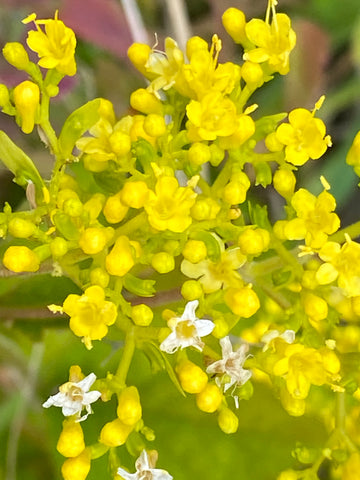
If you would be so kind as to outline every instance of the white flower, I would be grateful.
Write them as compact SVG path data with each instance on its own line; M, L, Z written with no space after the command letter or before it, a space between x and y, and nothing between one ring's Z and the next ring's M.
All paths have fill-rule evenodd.
M224 385L221 377L216 377L216 382L219 387L223 384L224 392L234 385L238 386L242 385L248 381L252 375L252 372L243 368L243 365L247 357L248 348L248 344L242 344L237 351L233 351L231 342L228 336L221 339L220 343L222 350L222 359L215 362L208 366L206 372L210 374L214 374L218 373L226 376L225 379L228 380Z
M157 451L152 451L148 454L144 449L136 461L135 465L136 469L136 473L129 473L122 468L118 468L117 474L121 476L125 480L172 480L173 478L167 471L160 469L151 468L155 466L157 458Z
M282 333L281 333L277 330L270 330L262 336L261 341L265 344L263 348L264 352L268 350L272 344L274 339L280 338L284 340L286 343L291 344L294 342L295 338L295 332L292 330L286 330Z
M50 397L43 405L43 407L48 408L51 406L62 407L62 412L64 416L71 416L76 414L79 417L78 421L82 421L86 419L89 414L93 412L90 404L96 401L101 396L101 392L95 390L93 391L88 391L96 379L96 375L94 373L90 373L87 377L76 383L70 381L64 384L59 387L59 393ZM84 407L88 413L80 418L83 409Z
M175 317L169 320L168 324L172 331L166 339L160 344L160 349L168 353L174 353L177 349L192 346L201 351L204 345L200 338L211 333L215 326L211 320L199 319L194 315L199 302L196 300L187 303L181 317Z

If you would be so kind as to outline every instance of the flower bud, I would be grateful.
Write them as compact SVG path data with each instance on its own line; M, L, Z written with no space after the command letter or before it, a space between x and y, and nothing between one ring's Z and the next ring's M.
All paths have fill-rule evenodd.
M220 411L218 418L218 422L219 426L224 433L229 434L234 433L237 431L239 422L238 418L230 409L226 408L225 408Z
M158 114L162 114L163 107L161 101L152 93L145 89L141 88L136 90L131 94L130 99L130 104L134 109L146 114L152 114L150 113Z
M91 464L91 457L89 449L85 449L81 454L76 457L70 458L65 461L62 466L61 471L64 480L85 480L90 470Z
M227 33L231 36L235 43L241 44L246 38L245 27L246 23L246 19L244 13L240 10L236 8L228 8L222 16L222 22Z
M124 219L129 209L129 207L122 202L121 197L121 192L112 196L108 197L103 210L104 215L106 219L109 223L118 223Z
M105 424L100 432L100 436L99 441L104 444L111 447L115 447L123 445L126 441L133 428L132 424L131 426L125 424L118 418L114 420Z
M30 221L28 220L17 217L13 217L9 222L8 227L8 232L12 235L17 238L28 238L34 234L36 229L35 225Z
M244 80L247 84L259 86L264 82L264 75L263 71L261 67L258 63L251 62L249 61L245 61L241 69L241 75Z
M78 457L85 448L84 437L81 425L79 422L76 422L72 419L65 419L63 422L63 428L58 441L57 445L57 449L60 454L66 457Z
M189 280L184 282L181 288L181 294L185 300L190 301L192 301L198 299L202 296L203 292L202 286L201 285L198 281L194 280Z
M303 298L303 303L305 312L310 318L316 322L326 319L328 312L328 306L326 301L322 298L318 296L311 293L306 293Z
M40 260L36 254L26 246L10 246L5 252L3 259L3 263L6 268L12 271L17 273L26 272L36 272L39 268L40 264Z
M139 326L147 326L151 324L153 317L153 313L151 309L151 308L144 304L140 304L132 307L131 313L131 317L134 323Z
M221 404L223 398L223 394L217 385L213 384L207 384L201 392L196 395L196 403L199 409L204 412L211 413L215 412Z
M130 152L131 148L131 140L129 135L119 130L115 130L111 135L109 138L109 142L111 146L112 151L117 155L120 156L124 156L128 154Z
M202 165L205 163L209 162L211 158L211 152L208 145L198 142L194 142L189 149L188 153L188 157L190 162L196 165Z
M139 43L133 43L129 48L127 52L128 56L133 65L144 75L146 74L146 64L151 53L151 47L145 44Z
M144 121L143 127L145 132L152 137L159 137L165 134L166 132L166 125L164 117L160 115L152 113L148 114Z
M270 236L268 231L264 229L260 228L253 229L249 228L241 233L238 240L238 244L240 247L242 253L246 255L258 255L267 250L269 245L270 240Z
M2 107L6 106L10 104L10 100L9 91L6 85L2 84L0 84L0 107Z
M26 70L29 63L29 58L27 53L25 49L21 43L17 42L9 42L5 44L5 45L2 51L4 57L7 62L11 65L20 70Z
M226 303L232 311L235 314L245 318L248 318L255 314L260 307L260 302L257 295L252 288L247 286L240 288L229 288L225 293L224 298Z
M83 231L80 237L79 241L79 245L85 254L92 255L96 254L103 251L108 240L107 229L94 227L89 227Z
M142 181L135 181L133 182L127 181L121 191L121 200L123 204L129 207L138 209L143 207L147 201L149 192L149 190L146 183Z
M38 86L34 83L30 81L26 80L18 85L14 88L13 93L14 103L21 120L21 128L24 133L31 133L34 127L37 109L38 109L40 100L40 91Z
M110 278L109 274L102 268L98 267L91 270L90 275L90 280L92 285L97 285L103 288L105 288L109 285Z
M155 254L154 254L151 260L151 264L154 269L159 273L164 274L174 270L175 266L175 261L173 256L166 252L159 252Z
M142 409L139 394L137 389L134 385L126 388L119 394L118 401L117 413L118 417L125 425L132 426L136 424L140 420L142 416Z
M294 174L291 170L283 168L279 168L275 173L273 177L273 185L275 189L279 194L285 198L289 198L293 195L296 183L296 178Z
M205 388L208 381L208 376L200 367L188 360L183 360L177 365L175 369L179 379L181 385L185 392L194 394L199 393Z
M109 274L118 276L122 277L134 266L133 249L127 236L121 235L123 236L118 237L110 253L106 257L105 261L106 269Z
M64 238L60 237L55 237L50 244L50 248L52 256L55 258L60 258L64 256L68 251L68 243Z

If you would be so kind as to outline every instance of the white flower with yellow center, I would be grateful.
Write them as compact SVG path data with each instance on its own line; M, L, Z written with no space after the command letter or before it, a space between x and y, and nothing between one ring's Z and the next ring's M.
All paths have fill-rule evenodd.
M247 344L241 344L239 348L234 352L232 346L229 336L220 339L220 343L222 350L222 359L214 362L208 366L206 372L210 374L222 374L214 380L219 387L223 386L224 392L234 385L236 386L240 386L247 382L252 375L252 372L243 368L243 365L247 357L248 348L249 348Z
M122 468L118 468L117 473L119 475L125 480L172 480L173 478L168 472L162 469L158 469L152 468L155 466L157 459L157 452L155 451L147 452L143 450L140 455L135 464L136 469L136 473L130 473Z
M181 317L173 317L167 322L172 331L169 335L160 345L161 350L171 354L180 348L182 349L187 347L192 346L201 351L202 351L204 344L200 338L211 333L215 326L211 320L199 319L196 317L195 312L199 302L196 300L187 303Z
M88 376L76 383L69 381L59 387L59 393L50 397L42 406L46 408L53 406L62 407L62 412L64 416L78 415L78 421L82 421L86 419L88 415L92 413L91 404L97 400L101 396L101 392L95 390L89 391L90 388L96 379L96 375L91 372ZM80 417L83 408L85 408L87 412L85 416Z

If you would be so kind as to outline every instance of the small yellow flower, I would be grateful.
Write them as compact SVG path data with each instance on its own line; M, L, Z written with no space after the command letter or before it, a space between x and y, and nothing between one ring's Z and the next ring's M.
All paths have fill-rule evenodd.
M155 192L149 190L149 195L148 200L144 207L148 215L148 219L151 226L157 230L162 231L167 229L174 232L182 232L188 228L192 221L190 214L190 210L194 203L197 195L189 186L185 187L180 187L176 178L168 176L160 176L157 181L155 188Z
M74 334L78 336L83 337L83 341L88 349L92 348L91 340L100 340L107 334L108 326L115 322L117 315L117 309L115 304L109 301L105 301L105 294L103 289L97 284L86 289L82 296L71 294L65 299L62 310L70 316L70 327Z
M305 239L306 246L317 249L322 247L327 240L328 236L337 231L340 225L339 217L334 212L336 205L334 197L328 192L324 191L317 197L301 187L292 197L291 204L295 210L298 218L291 220L284 225L284 234L287 239L294 240Z
M40 101L40 91L38 85L30 81L26 80L15 87L13 93L14 103L21 121L21 128L24 133L31 133L34 127L35 123L36 116Z
M244 60L248 60L255 63L266 63L269 69L269 73L278 72L283 75L287 74L289 70L289 56L296 43L296 37L295 33L291 27L291 23L289 17L285 14L274 14L270 24L259 19L251 19L245 26L246 37L251 41L255 48L247 49L244 55Z
M36 16L34 13L22 21L27 23L34 21L37 31L32 30L28 34L27 43L30 49L37 53L40 59L38 63L42 67L49 69L56 68L61 74L72 76L76 73L76 65L74 55L75 55L76 39L74 32L69 28L65 26L63 22L58 19L58 11L56 11L54 19L36 20ZM45 32L39 27L44 24Z
M310 159L317 159L321 157L331 145L331 141L329 136L325 136L326 132L326 127L322 120L314 117L314 113L302 108L298 108L289 113L289 123L282 123L276 131L276 137L278 141L285 145L285 160L294 165L301 166Z
M355 297L360 295L360 271L359 267L360 261L360 244L353 241L347 236L346 241L342 247L337 242L327 242L322 248L319 253L320 258L326 263L321 265L316 273L316 279L321 285L325 285L337 280L338 285L343 291L346 296Z

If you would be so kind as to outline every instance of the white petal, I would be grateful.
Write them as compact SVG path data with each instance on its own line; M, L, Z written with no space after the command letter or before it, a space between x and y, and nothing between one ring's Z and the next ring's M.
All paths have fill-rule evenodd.
M195 323L196 330L199 337L202 337L208 335L212 332L215 327L215 325L212 321L208 320L197 320Z
M230 340L229 336L223 337L225 338L220 339L220 345L222 349L222 356L225 360L226 359L229 357L233 350L232 348L232 344Z
M179 340L178 340L175 332L171 332L167 338L160 344L160 350L164 351L171 354L173 353L180 347Z
M135 480L139 478L137 473L134 473L132 474L128 472L122 468L119 467L117 471L117 474L121 476L124 480Z
M159 469L154 469L149 471L153 474L152 475L153 480L172 480L173 478L167 471Z
M88 392L91 386L95 381L96 380L96 376L94 373L90 373L90 374L80 381L75 384L75 385L83 390L83 392Z
M193 300L195 301L188 302L185 307L184 311L181 317L181 320L190 320L195 321L196 319L195 311L199 304L198 300Z
M284 339L286 343L291 344L295 341L295 331L291 330L285 330L280 336L280 338Z
M84 404L82 405L87 405L92 403L96 401L100 398L101 394L101 392L94 390L95 391L88 392L84 394L82 403Z

